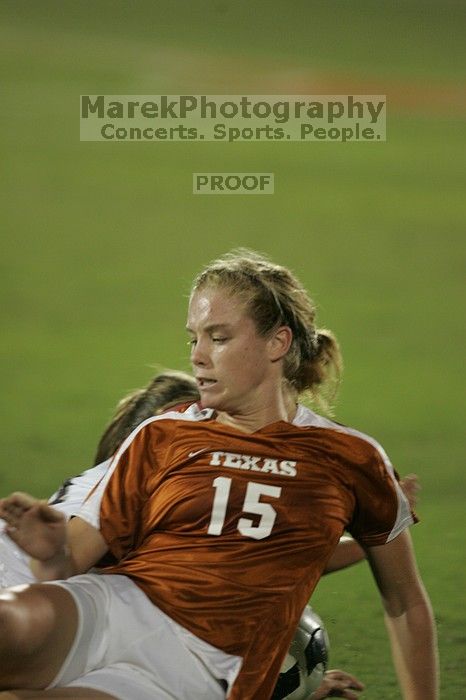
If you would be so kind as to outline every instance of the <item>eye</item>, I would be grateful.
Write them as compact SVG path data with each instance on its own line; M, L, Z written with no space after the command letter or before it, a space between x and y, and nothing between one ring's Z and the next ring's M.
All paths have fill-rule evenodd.
M215 336L211 338L214 343L223 343L227 341L227 339L226 337Z
M187 341L187 345L191 347L194 347L196 345L197 341L195 338L191 338L191 339Z

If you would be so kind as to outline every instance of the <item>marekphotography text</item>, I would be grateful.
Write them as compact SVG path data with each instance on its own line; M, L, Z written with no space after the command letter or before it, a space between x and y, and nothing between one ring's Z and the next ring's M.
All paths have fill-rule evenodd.
M386 95L295 95L291 96L267 95L80 95L80 137L82 141L118 142L123 141L153 142L194 141L243 142L247 141L356 142L382 142L386 140Z

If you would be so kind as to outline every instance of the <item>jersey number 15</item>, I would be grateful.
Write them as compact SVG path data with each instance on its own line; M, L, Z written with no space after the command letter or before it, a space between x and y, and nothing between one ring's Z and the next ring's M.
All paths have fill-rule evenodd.
M242 512L261 516L257 525L253 520L242 516L238 521L237 529L242 535L258 540L268 537L272 530L276 517L276 512L270 503L260 502L260 497L264 495L269 497L278 498L281 494L281 488L249 481L247 487ZM210 522L207 533L211 535L220 535L223 528L228 505L232 479L225 477L216 477L212 483L215 491Z

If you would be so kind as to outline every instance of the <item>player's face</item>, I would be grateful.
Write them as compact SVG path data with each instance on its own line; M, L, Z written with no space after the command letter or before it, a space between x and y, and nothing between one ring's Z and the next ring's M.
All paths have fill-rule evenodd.
M254 322L246 313L245 305L238 297L224 289L206 287L192 294L189 306L187 327L191 337L191 359L203 406L231 413L238 412L242 413L258 409L266 394L266 387L270 385L273 370L269 352L270 346L268 339L259 335Z

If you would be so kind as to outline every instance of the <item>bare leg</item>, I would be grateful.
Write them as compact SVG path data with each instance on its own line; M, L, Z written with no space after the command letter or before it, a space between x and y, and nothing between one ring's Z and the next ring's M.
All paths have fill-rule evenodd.
M116 700L113 696L97 690L86 688L71 687L73 688L56 688L48 690L17 690L0 692L0 700L40 700L43 698L47 700L48 698L56 700Z
M44 688L52 682L60 669L74 640L78 618L77 609L71 594L59 586L38 584L1 590L0 595L0 689L23 688ZM4 699L9 697L2 694Z

